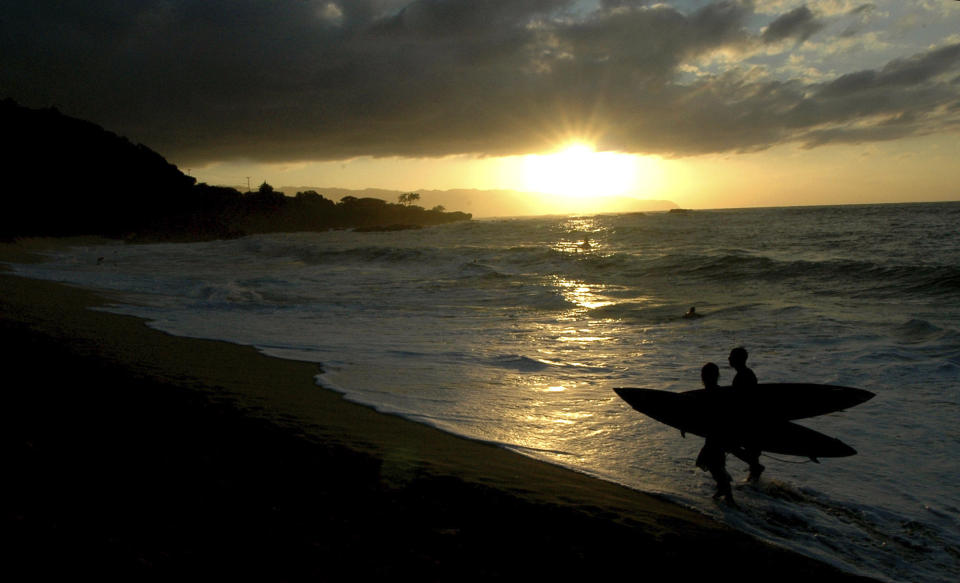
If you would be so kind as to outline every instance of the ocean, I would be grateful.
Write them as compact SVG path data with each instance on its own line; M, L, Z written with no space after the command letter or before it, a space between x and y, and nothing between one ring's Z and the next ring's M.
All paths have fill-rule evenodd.
M851 571L889 581L952 582L960 579L960 240L960 203L778 208L479 220L418 230L384 233L329 232L262 235L203 243L74 246L49 253L44 263L11 265L17 274L110 291L110 311L145 318L151 327L179 336L218 339L256 347L270 356L319 362L316 391L333 390L358 403L673 500L757 537ZM721 385L733 380L726 356L736 345L748 348L750 365L761 382L812 382L859 387L877 393L874 399L849 410L797 422L854 446L857 456L810 461L786 456L763 456L766 472L758 486L743 484L747 466L730 456L738 510L711 499L715 483L693 463L703 442L635 412L611 391L626 386L682 391L700 388L699 368L709 360L721 365ZM700 319L681 317L693 305Z

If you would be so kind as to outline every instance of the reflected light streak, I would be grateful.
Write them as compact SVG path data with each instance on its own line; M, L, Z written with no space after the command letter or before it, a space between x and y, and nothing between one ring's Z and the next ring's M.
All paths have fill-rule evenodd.
M554 276L554 283L559 289L560 294L568 301L583 309L588 310L612 305L614 302L601 297L597 292L604 290L606 286L602 284L589 284L582 282L571 280L558 276Z
M595 217L574 217L567 220L563 227L567 237L556 242L552 247L556 251L563 253L582 254L583 258L596 254L605 247L602 240L608 229L598 225Z
M601 342L611 340L611 337L597 336L578 336L576 337L559 338L559 341L564 342L577 342L584 343L597 342Z

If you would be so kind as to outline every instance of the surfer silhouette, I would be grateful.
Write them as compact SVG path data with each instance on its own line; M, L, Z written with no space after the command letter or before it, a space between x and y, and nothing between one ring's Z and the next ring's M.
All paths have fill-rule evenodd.
M710 472L717 485L717 490L713 497L717 499L723 497L728 504L736 506L732 496L731 483L731 477L725 468L726 460L726 451L721 439L715 435L708 435L695 463L697 467ZM701 370L701 377L706 390L719 390L719 366L709 361Z
M688 319L693 319L700 318L701 314L696 313L696 309L695 306L691 306L689 310L689 311L684 314L683 318Z
M734 389L746 389L755 388L758 383L756 375L746 364L748 353L744 347L737 347L731 350L728 360L730 366L736 370L732 385ZM754 448L744 447L732 451L737 457L748 464L749 470L747 481L756 482L765 468L759 461L760 451Z
M733 388L750 388L755 387L758 383L757 377L751 369L746 366L746 362L748 357L748 353L744 347L737 347L732 349L728 358L729 365L737 371L732 382Z

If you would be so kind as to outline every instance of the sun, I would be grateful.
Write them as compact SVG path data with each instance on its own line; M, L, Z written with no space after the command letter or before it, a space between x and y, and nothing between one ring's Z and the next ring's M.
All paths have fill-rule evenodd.
M526 190L556 195L574 199L589 199L599 197L628 194L636 190L638 179L638 166L636 157L628 154L609 152L597 152L592 145L582 142L572 142L555 153L547 154L529 155L524 158L523 171L524 186Z

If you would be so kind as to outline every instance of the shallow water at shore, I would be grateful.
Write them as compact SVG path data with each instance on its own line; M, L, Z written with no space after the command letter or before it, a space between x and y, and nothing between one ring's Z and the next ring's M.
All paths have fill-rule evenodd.
M765 539L863 574L895 580L952 581L958 574L957 445L958 380L960 376L960 271L954 227L960 215L960 203L724 211L645 215L479 221L397 234L338 232L265 236L198 244L80 246L51 254L49 263L14 266L17 273L119 292L113 311L146 317L155 328L179 335L221 339L254 346L271 355L323 363L319 384L343 392L349 399L639 489L662 494ZM678 390L697 388L700 367L707 359L723 364L730 346L746 345L760 382L799 381L860 386L878 395L860 407L800 423L855 446L860 455L813 464L766 458L767 478L757 487L740 486L734 491L742 512L713 504L711 479L692 465L702 442L633 412L609 390L616 385ZM705 316L694 321L679 317L692 305ZM739 479L744 468L731 459L730 470ZM724 368L720 382L729 382L733 372Z

